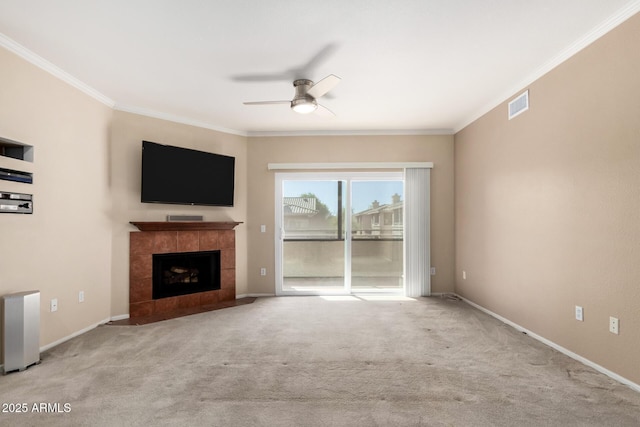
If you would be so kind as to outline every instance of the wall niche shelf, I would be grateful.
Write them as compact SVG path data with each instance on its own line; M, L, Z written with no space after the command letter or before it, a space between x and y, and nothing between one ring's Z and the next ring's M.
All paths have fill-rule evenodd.
M0 180L4 180L24 183L31 184L33 183L33 177L32 173L13 170L11 169L0 168Z
M0 156L2 156L33 163L33 146L32 146L0 137Z

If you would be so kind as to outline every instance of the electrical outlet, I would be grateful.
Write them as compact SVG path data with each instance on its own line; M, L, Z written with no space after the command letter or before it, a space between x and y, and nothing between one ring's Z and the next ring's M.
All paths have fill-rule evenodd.
M462 276L463 280L466 280L466 272L464 269L462 272Z
M84 291L79 291L78 298L79 303L85 302L84 301Z
M430 270L430 275L434 276L435 274L436 276L436 269L435 267L431 267Z
M50 304L50 311L52 312L56 312L58 309L58 302L57 298L53 298L55 299L51 299Z
M609 331L614 334L619 334L619 319L614 317L610 317L609 324Z
M266 225L261 225L260 228L261 233L265 233L266 231Z
M575 316L576 320L581 321L585 320L584 319L583 314L583 307L579 306L575 306Z
M266 276L266 268L261 268L260 271L260 275L262 276Z

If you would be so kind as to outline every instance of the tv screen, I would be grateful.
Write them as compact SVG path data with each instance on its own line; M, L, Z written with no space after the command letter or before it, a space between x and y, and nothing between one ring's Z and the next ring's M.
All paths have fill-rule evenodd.
M228 156L195 150L165 145L147 141L142 141L142 171L141 202L146 203L159 203L214 206L233 206L234 198L234 182L235 158Z

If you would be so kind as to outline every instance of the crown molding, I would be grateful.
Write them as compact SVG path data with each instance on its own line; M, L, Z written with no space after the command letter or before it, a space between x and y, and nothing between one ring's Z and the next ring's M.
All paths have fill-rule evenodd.
M116 110L149 117L168 121L186 125L208 129L224 133L247 137L248 136L247 132L223 127L209 123L180 116L132 106L117 104L113 108Z
M609 32L640 11L640 0L635 0L592 29L546 63L532 72L525 78L514 85L480 109L466 119L460 122L454 129L455 134L504 102L558 66Z
M289 137L312 136L376 136L380 135L385 136L412 135L454 135L453 129L397 130L307 130L285 131L243 131L219 126L209 123L175 115L137 107L117 104L113 108L116 110L177 123L208 129L224 133L247 137Z
M103 94L56 66L50 62L21 45L0 32L0 45L10 51L22 58L56 77L109 107L113 109L115 102Z
M289 131L251 131L247 132L247 136L252 137L281 137L304 136L387 136L410 135L454 135L454 129L409 129L405 130L401 129L392 129L386 130L382 129L380 130L311 130Z
M396 169L419 168L433 168L433 162L336 162L334 163L268 163L268 170L315 170L338 169Z

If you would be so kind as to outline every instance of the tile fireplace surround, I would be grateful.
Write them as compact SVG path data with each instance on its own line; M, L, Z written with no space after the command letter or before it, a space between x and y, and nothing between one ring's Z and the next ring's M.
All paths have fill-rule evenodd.
M129 314L130 318L144 317L183 309L208 305L220 302L235 300L235 226L241 223L233 222L132 222L141 232L134 231L130 233L130 241ZM221 289L154 300L152 296L152 254L207 251L220 250L221 262Z

